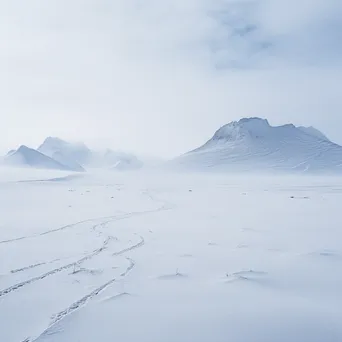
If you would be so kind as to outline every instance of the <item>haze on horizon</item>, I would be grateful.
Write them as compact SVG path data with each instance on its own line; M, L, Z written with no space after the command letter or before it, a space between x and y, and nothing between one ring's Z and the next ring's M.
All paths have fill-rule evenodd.
M177 155L202 145L220 126L243 117L257 116L267 118L272 125L290 123L316 127L334 141L341 144L340 131L342 124L340 86L342 75L342 20L342 2L335 0L303 0L299 2L279 0L183 0L146 1L90 0L12 1L0 0L0 17L2 52L0 59L1 78L0 83L2 124L0 128L0 152L4 153L22 143L35 148L48 136L56 136L69 140L83 141L91 146L108 147L144 154L167 157Z

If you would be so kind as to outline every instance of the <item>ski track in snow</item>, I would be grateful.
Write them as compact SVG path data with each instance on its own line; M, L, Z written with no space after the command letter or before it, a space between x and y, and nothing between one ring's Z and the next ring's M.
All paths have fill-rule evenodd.
M59 260L60 259L55 259L57 260L54 260L50 262L45 262L34 264L20 268L16 269L10 271L10 273L17 273L21 272L34 268L44 265L49 264L47 263L52 263Z
M120 215L114 216L110 216L95 218L79 221L75 223L70 224L54 229L32 235L24 236L16 238L0 241L0 244L15 242L21 240L27 239L34 238L57 232L71 228L81 224L95 221L106 220L110 220L107 222L112 222L131 218L137 216L149 214L171 209L171 205L164 203L160 208L152 210L144 211L131 212ZM152 200L157 201L153 197L149 195Z
M52 270L41 275L16 284L12 286L0 291L0 298L21 288L25 286L33 283L37 281L42 280L48 277L61 272L75 266L75 265L79 265L88 260L99 254L106 249L108 244L112 238L113 237L108 237L103 243L103 245L99 248L95 250L91 253L76 261ZM34 267L37 265L34 265L26 267L26 269L29 269Z
M117 276L99 287L72 304L67 308L60 312L52 316L54 317L48 328L42 333L38 336L32 339L28 338L24 341L33 342L38 340L42 336L51 334L51 330L55 325L66 317L70 315L84 306L93 298L95 297L105 290L117 280ZM132 271L135 266L135 263L133 259L126 257L126 259L129 263L129 264L125 271L121 273L119 277L124 277L128 275L130 271ZM140 243L128 248L122 250L114 255L120 255L126 252L144 246L141 241Z
M57 232L74 227L80 224L90 222L102 220L102 222L96 224L91 227L92 232L98 231L102 236L103 232L98 230L98 227L104 227L109 223L117 221L159 212L169 210L173 207L170 203L155 199L146 189L142 193L155 202L163 203L156 209L138 212L131 212L118 216L110 216L106 217L89 219L70 224L51 230L42 233L1 241L0 244L13 242L26 239L38 237ZM36 341L41 337L45 335L51 334L51 329L59 322L76 311L83 307L93 298L105 290L119 278L126 277L135 266L135 261L127 256L126 259L129 263L128 267L119 276L112 279L102 285L72 304L62 311L56 314L47 329L38 336L33 338L29 337L23 340L26 342L32 342ZM107 236L101 247L95 250L89 254L76 261L54 269L39 276L34 277L22 282L13 285L0 291L0 298L10 294L26 286L71 268L93 258L105 250L106 250L110 241L116 239L114 236ZM133 245L113 253L112 256L119 256L139 248L145 245L145 240L143 236L135 234L139 237L140 241ZM22 272L39 266L55 262L62 259L55 259L54 261L38 263L10 271L12 273Z
M34 231L27 229L2 238L16 238L0 246L9 259L23 252L8 265L4 264L6 281L1 287L10 287L6 290L0 289L3 322L1 342L21 342L106 340L137 341L144 338L156 341L155 326L166 332L172 320L174 334L170 339L186 341L209 341L213 335L223 340L229 335L233 341L264 340L265 336L265 322L269 323L266 337L271 341L282 335L285 341L294 341L301 335L304 340L337 341L342 332L337 320L342 310L336 307L336 298L340 297L341 274L337 271L341 260L341 244L338 240L340 224L337 195L332 187L339 186L340 179L321 191L321 180L308 181L277 178L265 179L255 179L217 177L212 181L204 176L166 180L163 174L162 184L143 184L144 187L156 187L155 191L142 188L140 181L136 184L130 178L127 194L123 194L122 211L104 211L99 193L91 200L97 208L91 215L83 205L83 215L69 221L59 222L44 216L46 225ZM32 207L31 215L40 219L41 207ZM34 254L29 259L24 256L40 244ZM2 227L14 217L10 212ZM108 217L88 219L97 215L113 215ZM302 214L300 222L296 219L298 209ZM198 329L192 329L197 322L203 323ZM159 194L171 202L158 200ZM310 196L311 201L295 201ZM136 329L126 329L129 321ZM106 191L103 197L106 205L108 196ZM246 322L253 328L246 332ZM165 312L160 313L160 307L167 308ZM312 214L321 209L317 217ZM62 251L63 241L68 243Z
M145 241L143 237L142 236L138 236L140 237L140 242L130 247L128 247L120 251L116 252L111 255L116 256L118 256L123 254L129 251L131 251L138 248L142 247L145 243Z
M60 267L52 270L41 275L16 284L12 286L0 291L0 298L27 285L31 284L37 281L45 279L45 278L53 275L68 269L77 265L81 265L84 262L96 256L105 250L111 240L116 238L112 236L108 236L104 241L101 247L95 250L91 253L76 261ZM144 238L140 235L140 241L136 244L119 251L112 254L114 256L119 256L129 251L139 248L145 244ZM18 270L10 271L13 273L33 268L45 264L43 263L37 264L28 266ZM104 222L93 227L94 230L98 226L103 226ZM104 224L111 222L109 221Z
M80 221L70 224L54 229L50 230L44 232L26 236L11 239L0 241L0 244L7 243L15 242L21 240L27 239L34 238L57 232L71 228L81 224L96 221L108 219L118 219L118 220L126 218L125 215L123 218L118 216L107 216L109 217L105 217L93 218L89 219Z

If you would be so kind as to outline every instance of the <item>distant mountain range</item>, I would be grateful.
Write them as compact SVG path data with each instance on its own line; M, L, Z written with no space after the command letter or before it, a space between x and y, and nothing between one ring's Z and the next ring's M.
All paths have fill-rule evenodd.
M265 119L255 118L245 118L230 123L217 130L212 138L202 146L175 159L172 163L185 168L199 170L240 171L259 171L324 172L342 172L342 147L332 142L320 131L312 127L297 127L291 124L273 127Z
M123 171L141 168L143 164L136 156L126 153L118 152L108 149L104 151L94 151L90 149L83 143L71 143L55 137L48 137L36 150L23 145L16 150L11 150L3 159L3 163L6 165L22 167L28 167L46 169L68 170L69 171L83 172L88 168L104 168L112 170L118 170Z
M320 131L312 127L297 127L292 124L288 124L280 126L271 126L267 120L255 117L231 122L217 130L211 139L198 148L166 163L167 167L175 167L187 170L208 171L262 172L266 171L295 172L323 172L342 173L342 147L332 142ZM83 143L71 143L55 137L48 137L36 150L22 145L16 150L11 150L3 159L3 164L15 166L64 170L82 172L92 168L99 168L124 171L139 169L145 164L134 155L108 149L100 151L91 150Z
M15 151L10 151L5 158L5 164L13 166L24 166L36 168L50 169L65 170L71 170L66 166L57 161L41 153L36 150L29 148L26 146L22 145Z

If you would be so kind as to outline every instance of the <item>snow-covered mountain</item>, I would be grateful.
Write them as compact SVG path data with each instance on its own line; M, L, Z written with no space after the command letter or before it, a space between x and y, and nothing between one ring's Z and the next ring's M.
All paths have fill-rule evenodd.
M322 133L314 128L296 127L291 124L274 127L269 124L267 120L258 118L246 118L232 122L220 128L209 141L202 146L177 158L173 162L179 165L196 169L209 169L239 171L262 171L266 170L273 171L308 171L312 172L321 171L342 172L342 147L332 142Z
M92 156L92 152L85 144L81 143L71 143L55 137L47 137L41 146L38 147L38 151L66 165L68 165L73 169L78 169L82 171L84 166L89 162Z
M135 155L123 152L115 151L108 149L101 151L94 151L90 149L83 143L71 143L55 137L47 137L37 150L29 148L23 145L17 150L12 150L7 153L5 157L2 157L0 162L9 165L29 166L38 168L59 169L80 172L84 172L86 168L101 168L109 170L117 170L122 171L135 170L141 168L144 164Z
M134 155L127 153L115 151L108 149L101 151L94 151L90 149L83 143L71 143L55 137L48 137L38 149L42 153L75 170L80 171L84 170L83 167L112 169L119 170L130 170L137 169L142 167L142 162Z
M15 151L6 155L4 159L4 164L12 166L29 167L47 169L70 170L67 166L62 164L55 160L43 154L36 150L30 148L26 146L22 145Z

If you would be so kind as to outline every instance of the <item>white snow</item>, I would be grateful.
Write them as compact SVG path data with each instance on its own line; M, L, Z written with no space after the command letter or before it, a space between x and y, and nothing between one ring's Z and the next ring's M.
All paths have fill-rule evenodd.
M234 176L230 174L122 173L107 172L71 174L55 171L0 169L0 341L75 342L113 341L128 342L213 342L288 342L293 341L338 342L342 341L342 305L342 239L340 205L342 198L342 179L325 176Z
M258 118L245 118L237 122L233 122L220 128L209 141L199 148L175 159L171 164L197 170L241 171L302 172L342 172L342 147L330 141L319 131L311 127L296 127L291 124L273 127L266 120Z

